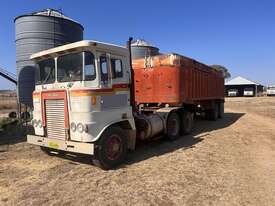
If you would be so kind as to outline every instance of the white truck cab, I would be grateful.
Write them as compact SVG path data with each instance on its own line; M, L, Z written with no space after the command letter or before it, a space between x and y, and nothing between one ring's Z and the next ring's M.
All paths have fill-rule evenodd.
M271 85L267 87L267 96L275 96L275 85Z
M85 40L40 52L32 55L31 59L35 61L37 65L36 72L36 85L33 94L33 102L34 106L33 117L33 124L36 135L28 135L27 140L29 143L39 145L43 151L50 152L53 150L81 153L97 156L96 160L103 168L110 168L122 161L117 157L123 153L129 148L134 149L135 145L136 131L132 108L130 104L130 85L131 75L129 57L129 53L127 48L95 41L91 41ZM120 137L122 136L128 137L128 141ZM107 136L99 141L102 136ZM104 152L101 151L104 144Z

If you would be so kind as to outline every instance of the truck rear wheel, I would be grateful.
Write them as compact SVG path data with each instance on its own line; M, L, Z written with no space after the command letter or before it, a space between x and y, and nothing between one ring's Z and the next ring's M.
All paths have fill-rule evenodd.
M211 109L206 112L207 118L208 120L215 121L218 119L219 111L219 107L217 103L216 105L215 103L214 108Z
M167 119L167 130L166 134L168 139L170 140L174 140L178 138L180 135L180 127L181 123L180 118L178 113L174 112L170 113Z
M194 114L188 111L184 111L182 115L182 133L185 134L190 134L192 130L194 123Z
M93 160L93 164L100 167L101 168L106 170L111 169L117 166L123 162L125 160L127 152L127 139L121 128L117 127L109 127L104 131L97 144L95 150L95 154Z
M224 116L224 103L222 102L220 103L219 104L219 109L218 116L219 118L223 118Z

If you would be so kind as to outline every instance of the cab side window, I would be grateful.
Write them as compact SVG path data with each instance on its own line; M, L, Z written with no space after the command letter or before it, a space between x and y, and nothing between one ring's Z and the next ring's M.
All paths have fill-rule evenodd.
M90 52L85 52L85 59L84 70L85 80L90 81L95 79L96 77L95 60L94 55Z
M113 77L114 78L122 78L123 76L123 70L122 61L123 60L119 59L112 58L111 61L111 66Z
M100 63L101 77L101 81L105 83L109 82L108 81L108 64L106 55L101 55L100 58Z

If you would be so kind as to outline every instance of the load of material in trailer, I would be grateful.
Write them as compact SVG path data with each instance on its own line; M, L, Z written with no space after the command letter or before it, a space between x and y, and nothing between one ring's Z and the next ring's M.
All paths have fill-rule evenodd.
M219 72L204 64L198 62L190 58L175 54L164 54L151 57L133 60L133 64L135 84L135 100L137 104L148 103L167 104L177 105L198 103L207 100L224 100L224 79L221 72Z

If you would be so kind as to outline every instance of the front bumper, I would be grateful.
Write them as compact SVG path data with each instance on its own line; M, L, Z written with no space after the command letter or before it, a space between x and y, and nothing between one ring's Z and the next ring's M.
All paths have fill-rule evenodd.
M59 150L61 150L69 152L85 154L93 155L94 153L94 144L92 143L77 142L71 141L67 141L63 140L55 139L44 137L33 135L28 135L27 138L27 142L31 144L37 145L54 149Z

